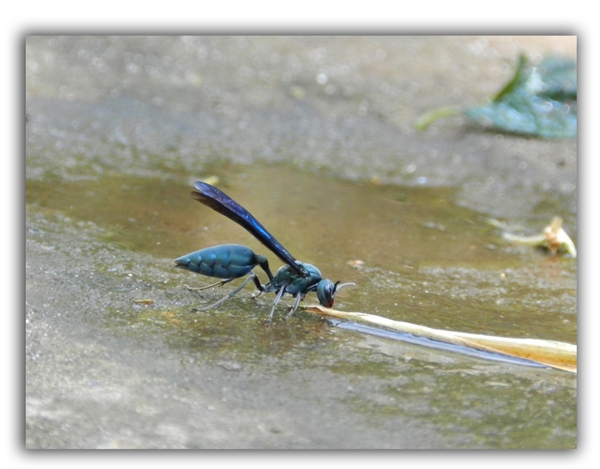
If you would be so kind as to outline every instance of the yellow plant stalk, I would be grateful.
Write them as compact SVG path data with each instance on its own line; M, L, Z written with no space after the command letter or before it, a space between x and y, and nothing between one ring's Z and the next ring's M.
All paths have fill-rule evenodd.
M559 217L554 217L548 226L544 229L542 234L531 236L520 236L511 234L506 232L502 234L503 238L508 241L517 244L538 247L546 247L554 255L562 252L568 254L573 258L577 257L577 251L574 243L562 227L562 219ZM488 222L494 226L500 227L500 224L493 219Z
M480 350L499 353L529 360L551 367L575 373L577 372L577 346L563 342L535 339L509 338L435 329L424 326L392 320L371 314L356 312L344 312L315 305L306 305L303 309L322 316L327 316L370 324L400 332L407 333L451 344L465 346Z

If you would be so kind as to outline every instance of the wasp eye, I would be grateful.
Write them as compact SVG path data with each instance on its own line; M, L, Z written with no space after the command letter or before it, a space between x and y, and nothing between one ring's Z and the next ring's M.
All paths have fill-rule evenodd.
M326 279L322 279L317 285L317 296L321 305L327 307L333 306L336 286L332 281Z

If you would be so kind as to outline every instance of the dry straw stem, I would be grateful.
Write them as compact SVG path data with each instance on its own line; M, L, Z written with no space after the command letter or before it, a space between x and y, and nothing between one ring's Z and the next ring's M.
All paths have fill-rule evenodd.
M391 320L386 318L370 314L358 312L344 312L315 305L308 305L302 308L319 315L332 317L364 323L447 343L469 347L480 350L499 353L529 360L551 367L575 373L577 372L577 346L562 342L546 340L500 337L435 329L410 323Z
M556 255L560 253L564 253L569 254L572 258L577 258L577 250L572 240L562 227L562 219L559 217L554 217L548 226L544 229L542 234L531 236L520 236L511 234L507 232L503 233L503 238L508 241L517 244L536 247L546 247L552 255ZM492 219L488 222L494 226L500 227L500 223Z

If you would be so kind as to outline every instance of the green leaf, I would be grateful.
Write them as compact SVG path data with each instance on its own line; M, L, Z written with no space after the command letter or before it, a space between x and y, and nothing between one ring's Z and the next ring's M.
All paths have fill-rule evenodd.
M520 56L514 76L510 81L496 96L490 104L466 109L463 114L487 128L506 132L552 139L557 138L575 138L577 134L577 81L576 62L554 58L545 59L537 68L529 66L524 56Z
M502 99L504 97L515 91L520 85L521 87L524 80L525 80L523 71L527 62L526 58L522 53L519 57L519 61L514 75L507 85L497 94L493 100L496 103L500 102Z
M552 57L548 57L536 67L530 65L524 55L520 55L513 77L493 98L489 104L465 109L462 114L486 128L502 132L552 139L577 137L577 65L575 61ZM423 130L437 119L454 115L457 111L452 108L442 108L423 114L416 124L417 130Z

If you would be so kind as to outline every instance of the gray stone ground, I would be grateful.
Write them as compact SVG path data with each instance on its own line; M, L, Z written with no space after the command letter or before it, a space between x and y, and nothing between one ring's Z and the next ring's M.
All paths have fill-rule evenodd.
M27 448L247 448L251 449L332 448L573 448L577 442L576 379L565 373L484 361L353 335L306 316L269 330L255 316L235 315L235 308L203 321L188 314L194 300L183 295L180 272L173 272L170 257L129 250L98 237L107 227L94 220L96 208L90 208L89 217L72 217L70 209L45 206L45 196L35 190L84 180L103 181L114 177L188 181L202 169L230 165L285 165L349 182L377 181L395 186L453 187L459 207L518 223L532 230L559 212L577 235L577 142L543 141L478 131L458 117L440 121L421 134L411 127L421 113L446 105L474 105L492 95L509 78L518 53L524 51L535 61L550 53L576 57L574 38L386 37L27 37L26 42L26 173L25 444ZM539 279L506 292L507 299L530 289L568 322L576 323L576 268L558 268L561 292L551 302L544 296L553 280ZM453 270L436 258L429 271L433 279L454 275L456 282L471 282L486 270ZM132 305L132 300L151 296L158 306L155 311Z

